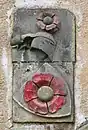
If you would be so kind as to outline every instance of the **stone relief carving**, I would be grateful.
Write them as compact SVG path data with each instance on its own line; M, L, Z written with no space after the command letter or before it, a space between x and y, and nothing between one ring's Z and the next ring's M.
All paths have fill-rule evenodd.
M60 29L60 22L58 16L55 15L57 14L51 13L43 12L45 13L40 13L38 17L37 18L37 23L38 27L42 28L41 29L51 33L55 32Z
M25 55L26 59L25 57L26 60L28 56L29 61L42 61L47 59L49 61L53 61L53 55L55 50L56 44L56 43L52 35L48 33L44 32L39 32L35 34L28 33L30 34L26 34L18 37L18 36L13 38L11 42L12 43L12 47L15 48L15 47L19 50L17 51L24 50L26 54L26 50L28 50L28 55Z
M43 122L39 119L43 118L42 119L45 123L47 118L48 122L55 122L55 118L59 119L56 122L62 121L66 119L73 121L73 67L73 63L75 60L75 55L73 55L75 51L74 49L76 45L72 43L73 34L72 30L74 25L74 16L67 11L65 14L65 10L61 12L59 12L61 14L60 18L58 15L58 10L54 10L50 11L43 10L40 14L40 10L29 10L28 14L26 14L26 10L18 10L20 11L13 13L17 15L13 17L17 20L14 25L13 32L11 40L12 51L13 71L13 99L22 109L23 110L29 113L29 117L25 117L25 121L23 118L22 122L30 120L29 121L29 122L34 121L34 122L38 121ZM28 29L29 27L29 32L28 32L26 27L26 31L22 24L21 14L22 12L28 16L28 15L31 17L27 18L27 23L29 19L29 24ZM71 22L71 23L64 25L65 24L62 17L64 14L67 20L67 21ZM62 35L63 30L63 28L66 33L67 27L68 29L68 34L71 33L69 36L65 34L65 36ZM16 105L13 106L14 116L14 120L18 121L15 115L15 111ZM36 118L30 119L31 118L31 114L35 114ZM35 24L34 25L35 28L32 27L31 24ZM21 33L22 30L27 33ZM57 39L60 37L62 39ZM33 23L32 23L32 19L33 19ZM70 26L66 26L70 24ZM61 30L61 34L60 36L60 32ZM20 116L19 119L20 121Z

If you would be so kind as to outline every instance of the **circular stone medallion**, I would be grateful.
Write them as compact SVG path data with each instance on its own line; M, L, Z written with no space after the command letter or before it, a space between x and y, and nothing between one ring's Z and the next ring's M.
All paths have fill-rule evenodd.
M52 88L51 88L48 86L43 86L38 90L37 94L39 99L42 101L48 102L49 101L52 99L54 94Z

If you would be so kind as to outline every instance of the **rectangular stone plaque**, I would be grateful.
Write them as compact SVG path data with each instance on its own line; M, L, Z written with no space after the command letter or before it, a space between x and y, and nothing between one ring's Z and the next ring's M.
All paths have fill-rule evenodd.
M63 9L26 9L22 8L20 9L16 9L13 13L13 27L11 40L12 52L13 74L13 121L16 122L70 122L74 122L74 64L76 60L75 57L75 17L70 11Z
M13 66L13 71L14 69L13 76L13 100L14 98L13 107L13 118L15 122L64 122L72 122L73 120L73 110L74 112L73 105L74 107L73 102L73 64L71 63L66 62L61 64L62 63L55 62L57 63L43 63L37 64L39 63L34 63L30 62L32 63L14 63ZM35 105L33 107L32 105L30 110L28 106L28 102L23 101L25 100L24 95L24 91L26 82L29 81L31 81L33 76L41 73L46 74L46 73L54 75L54 79L58 77L62 79L62 78L64 79L64 83L66 88L65 87L63 91L67 95L62 94L61 97L65 96L64 97L66 103L63 105L61 105L61 108L57 110L55 109L56 112L54 114L52 110L50 110L50 112L46 114L46 110L47 112L46 108L44 112L42 109L41 104L37 104L39 103L37 102L34 102ZM56 101L56 104L53 101L55 101L52 97L52 107L53 106L58 105ZM51 83L55 86L52 86L53 91L54 89L54 87L58 87L57 86L58 82L56 85L55 83L53 84L53 79ZM41 109L40 108L37 114L35 107L41 107ZM60 97L60 95L61 94L56 94L56 98ZM36 92L37 94L40 88L38 88ZM47 105L49 105L50 101L49 100L49 104L47 101ZM58 80L59 84L61 85L59 81ZM28 91L29 90L25 90L26 91ZM57 89L59 88L55 88ZM35 97L34 100L35 101ZM31 110L32 109L32 112ZM44 114L41 114L42 113Z
M42 9L44 10L39 9L29 10L31 9L26 9L22 8L24 9L18 9L14 11L13 16L14 14L13 25L12 44L12 58L13 62L18 62L23 61L21 62L28 61L38 61L36 60L43 61L65 61L70 62L75 61L75 16L70 12L68 10L62 9L55 10L51 9ZM51 24L50 25L46 25L45 23L46 28L45 26L46 29L44 29L44 22L42 26L41 20L42 21L44 21L44 17L46 17L42 15L46 15L48 14L43 14L46 12L50 14L48 15L51 15L53 20ZM24 45L24 43L20 45L19 41L24 41L25 43L27 39L31 39L29 41L29 47L28 45ZM34 52L35 51L37 51L33 49L40 49L40 53L38 50L36 56ZM19 43L18 50L16 44L14 46L14 41L15 43L17 42ZM42 54L41 55L41 51L43 51L42 53L46 53L47 55ZM51 44L47 44L48 41ZM25 50L25 48L29 48ZM45 33L48 32L50 33ZM42 14L41 13L42 11ZM41 15L43 16L40 16ZM50 31L47 31L48 30ZM41 32L43 33L40 33ZM51 49L48 49L49 48Z

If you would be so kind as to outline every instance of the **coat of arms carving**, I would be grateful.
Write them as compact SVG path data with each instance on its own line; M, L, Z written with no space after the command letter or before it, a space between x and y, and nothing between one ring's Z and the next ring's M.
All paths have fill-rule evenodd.
M63 9L26 9L18 9L13 12L13 30L11 38L12 53L13 73L13 120L16 122L73 122L74 112L74 64L76 60L75 57L75 17L72 13L67 10Z

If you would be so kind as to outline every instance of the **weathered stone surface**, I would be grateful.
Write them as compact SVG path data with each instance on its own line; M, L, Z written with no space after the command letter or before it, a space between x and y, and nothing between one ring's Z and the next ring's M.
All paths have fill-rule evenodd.
M12 92L11 94L12 89L11 80L12 72L11 74L12 70L11 57L11 50L8 39L8 31L7 33L8 24L6 20L7 18L7 11L11 8L12 4L12 1L10 0L6 1L8 0L1 0L0 3L0 130L4 130L6 129L8 130L12 125L11 121L12 113L11 108L12 110L12 104L11 100Z
M82 124L81 125L77 130L88 130L88 121L87 121Z
M1 130L5 130L6 128L5 124L4 123L0 123L0 128ZM8 128L8 130L9 130L9 129Z
M88 42L87 44L88 38L88 5L88 0L67 0L41 0L43 1L35 0L37 1L31 0L16 0L16 5L21 7L25 5L26 6L32 7L36 5L36 6L41 7L55 7L53 6L59 7L57 6L68 9L73 12L76 16L77 20L77 57L76 74L75 92L76 112L76 125L75 127L79 125L83 122L86 116L88 117L88 77L88 48ZM0 61L5 61L1 59L4 59L3 57L5 57L9 60L11 59L10 46L8 45L7 36L7 31L6 17L3 17L6 15L7 9L11 3L13 1L7 0L0 0L0 4L2 9L3 7L3 11L1 8L0 21L0 58L1 60ZM32 125L30 123L29 130L44 130L42 129L51 130L72 130L74 129L73 124L65 123L53 124L44 125L46 124L38 125L40 124ZM3 117L5 117L5 119L7 119L6 114L7 116L7 104L3 109L2 106L7 103L6 102L7 97L5 96L7 93L6 89L4 89L3 88L3 92L0 88L0 93L2 93L3 97L2 97L0 102L2 102L0 106L3 110ZM2 62L0 62L3 71L0 71L0 75L1 73L3 75L1 79L0 80L3 79L3 83L7 81L6 79L7 70L10 71L11 69L11 63L8 63L9 66L4 69L5 66L2 65ZM5 129L5 124L0 124L0 129L3 130L7 130L7 126ZM19 127L23 126L24 128L24 125L17 124L17 126L15 123L16 128L13 130L16 130L18 125L18 130L19 130ZM2 117L2 120L0 116L1 121L5 121L3 119ZM8 85L5 85L5 88L7 88ZM9 78L9 81L11 81L11 78ZM5 50L3 49L4 47L5 49ZM3 12L5 11L5 13ZM3 14L4 13L4 16ZM11 86L10 87L11 89Z
M12 40L17 36L15 35L19 36L20 34L20 38L24 40L19 43L20 44L15 46L11 44L12 46L12 61L15 62L26 62L37 61L38 64L37 69L38 70L34 69L32 71L28 70L28 76L25 72L26 72L25 66L23 69L23 66L28 64L23 63L19 68L19 70L17 67L17 71L14 71L13 82L13 97L16 103L22 107L30 113L29 118L27 118L24 114L26 121L29 122L34 122L39 121L42 122L46 122L46 118L45 120L44 117L52 117L52 119L47 119L48 122L56 121L53 119L56 117L58 118L56 122L61 122L63 121L68 122L66 121L72 122L73 120L73 105L74 107L73 100L73 63L67 63L68 67L70 65L72 72L64 72L64 68L62 64L62 66L57 66L60 64L56 63L52 63L54 61L58 61L63 62L63 61L67 62L71 62L75 61L75 28L74 31L75 25L75 18L73 14L67 10L61 9L56 10L52 9L43 9L41 10L47 12L51 12L51 14L56 14L59 18L62 25L60 29L62 29L56 33L49 34L49 33L41 32L39 36L36 37L37 32L41 31L36 25L36 19L37 15L42 11L39 9L35 9L33 10L22 8L21 9L17 9L13 14L14 19L13 23L13 27ZM39 86L41 81L36 81L36 83L32 77L36 74L34 73L48 73L52 74L55 78L58 77L63 78L65 88L65 94L67 89L67 95L62 94L63 91L56 95L54 94L55 98L54 96L50 102L51 103L44 103L44 104L36 98L30 101L26 104L23 99L23 89L25 82L33 80L33 82ZM55 18L53 22L56 22L49 25L46 25L46 30L51 30L51 29L56 27L58 23L57 22L57 18L53 16ZM36 118L30 118L31 117L31 113L35 114ZM47 61L51 61L51 63L43 63L47 58ZM41 118L36 116L37 115L41 116L42 121L40 119ZM47 85L49 84L45 84L45 80L43 84L43 85ZM47 107L49 110L48 114L47 112ZM14 113L17 113L14 108ZM21 118L20 117L18 122L20 122ZM26 37L22 38L24 34ZM30 32L34 34L30 35ZM39 63L39 61L43 61L43 62ZM42 78L38 78L43 80L43 76ZM40 66L39 68L40 64L42 65L41 68ZM69 80L69 78L71 82L72 81L70 84ZM59 120L60 117L64 117L60 119ZM25 16L23 19L23 15ZM25 69L24 73L23 71ZM15 106L12 107L15 108ZM22 121L25 122L25 120ZM25 23L27 24L22 24ZM55 100L55 105L54 103ZM34 109L33 107L34 104ZM52 106L54 105L55 107ZM52 113L54 114L49 114Z
M59 124L60 125L56 124L45 124L41 123L43 124L35 123L37 124L32 124L24 126L25 125L19 125L18 123L18 128L16 124L15 127L10 130L36 130L34 129L39 130L67 130L65 129L70 130L74 130L74 128L73 124L65 123L67 124L63 123Z
M15 48L12 49L12 60L16 62L17 61L38 61L38 57L43 55L46 59L46 57L43 53L47 54L50 59L50 60L48 58L48 61L71 61L75 61L75 16L70 12L68 10L62 9L54 10L56 9L41 9L43 10L41 11L49 12L52 14L55 13L59 18L60 23L61 21L61 25L60 30L56 30L58 31L53 33L52 34L55 40L56 44L56 46L52 46L52 42L47 39L47 35L43 37L39 36L41 37L34 38L34 40L31 40L29 49L27 50L24 49L20 51ZM20 34L21 35L30 33L34 34L38 32L43 31L37 27L36 24L36 19L41 10L37 9L32 10L30 9L20 8L22 9L17 9L13 14L14 19L13 26L13 31L12 35L13 39L18 35ZM56 28L58 20L55 16L55 20L54 23L51 24L46 26L46 31L47 30L52 30L52 28ZM42 21L39 21L38 25L41 26L42 29L44 29L45 27ZM44 61L44 57L39 59L40 61ZM32 46L32 42L35 41L35 45L33 46ZM30 50L31 47L35 48L35 50L32 51L32 49ZM40 54L37 53L37 57L36 55L36 48L38 53L39 52ZM30 41L31 38L29 37L29 39L26 39ZM25 45L25 40L24 43ZM51 56L52 54L52 58ZM50 48L52 49L49 49ZM42 51L44 52L41 52Z
M48 44L49 40L49 39L44 38L40 37L36 37L32 42L32 45L30 42L31 46L31 50L29 49L25 50L25 47L22 51L22 48L21 50L17 50L17 48L13 48L12 51L12 59L15 59L12 61L17 62L23 61L22 62L32 61L36 62L35 61L39 62L37 61L46 61L44 60L48 61L52 61L54 51L55 47L55 46L52 45L52 42L51 40L50 42L51 44ZM23 47L26 45L22 46ZM45 41L46 40L48 41ZM50 48L52 49L49 49Z
M23 63L17 64L19 63L14 63L13 70L14 68L13 85L13 98L15 101L13 107L13 118L15 122L50 122L61 122L63 121L68 122L72 122L73 120L73 105L74 107L73 100L73 64L71 63L61 63L63 64L56 62L58 63L39 63L41 64L35 63ZM61 101L59 105L59 103L57 105L59 106L56 108L60 109L56 112L58 113L43 115L39 115L41 114L36 113L36 114L40 116L33 115L35 114L32 109L32 111L29 110L27 105L24 101L23 96L23 91L25 82L29 81L32 79L37 85L37 81L39 83L38 86L42 83L41 81L40 84L37 79L36 81L36 77L40 82L40 77L37 75L40 73L47 73L51 73L51 75L55 75L57 78L58 76L61 78L57 81L59 82L59 83L62 87L62 90L59 91L59 96L63 95L64 96L66 94L63 101L62 99L57 97L59 102L60 100ZM60 79L62 79L61 77L62 77L66 80L63 82L65 86L63 87L62 80L61 80ZM52 117L52 119L45 118L44 117ZM34 104L38 104L38 102L34 102ZM59 119L59 117L64 117L61 119ZM70 87L69 88L67 84L69 84ZM53 119L55 117L57 117L57 119ZM41 75L42 77L42 81L43 79L43 78L42 74ZM64 88L65 88L65 93L62 92L64 92ZM29 104L29 109L30 107L30 101ZM32 77L32 76L34 76L33 80ZM52 83L56 82L57 80L53 82ZM64 102L65 100L66 97L66 102ZM56 101L57 103L57 99L55 99ZM52 78L51 76L50 81ZM23 116L24 118L20 117ZM55 84L56 86L57 84L57 83ZM47 84L43 84L46 85L48 85ZM50 101L53 102L53 101L54 100ZM31 105L32 107L34 106L32 105ZM58 108L61 107L61 109ZM67 70L67 75L66 73ZM53 85L52 88L53 90ZM39 117L41 116L43 117ZM28 70L30 71L27 71ZM55 90L56 92L56 89Z

